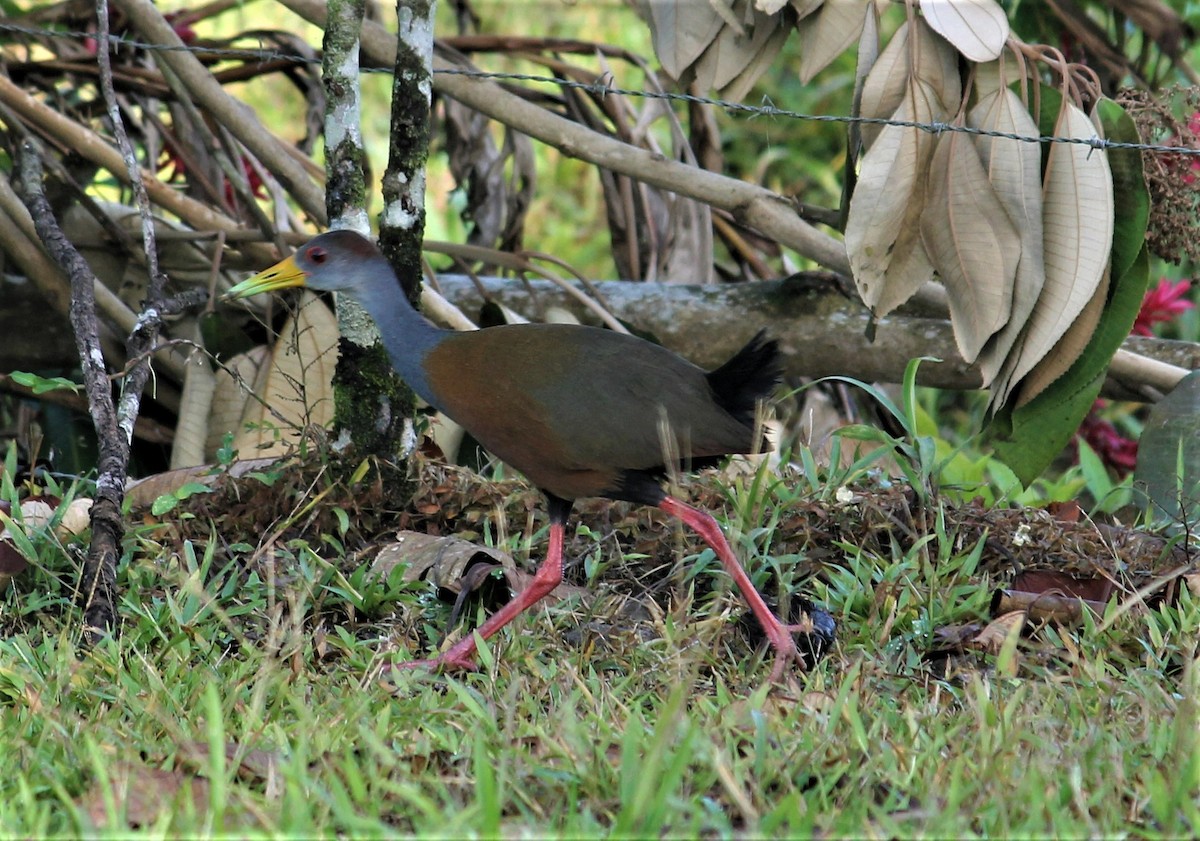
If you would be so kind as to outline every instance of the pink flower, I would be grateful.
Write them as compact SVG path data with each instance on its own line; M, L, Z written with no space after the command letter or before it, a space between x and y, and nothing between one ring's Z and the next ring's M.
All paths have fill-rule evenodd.
M1105 405L1105 401L1098 398L1078 430L1077 436L1085 440L1106 466L1115 471L1118 476L1123 477L1136 467L1138 442L1121 434L1112 422L1102 418L1098 413Z
M1136 335L1153 336L1152 326L1158 323L1171 321L1178 315L1195 307L1194 302L1183 298L1190 288L1190 280L1185 279L1174 283L1162 277L1155 287L1147 291L1131 332Z
M1183 183L1189 185L1193 185L1197 180L1197 171L1200 171L1200 157L1193 155L1189 157L1188 171L1181 176Z

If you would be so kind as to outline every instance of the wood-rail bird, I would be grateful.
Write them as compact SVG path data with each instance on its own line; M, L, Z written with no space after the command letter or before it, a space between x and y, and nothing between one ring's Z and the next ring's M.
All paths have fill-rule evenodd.
M776 618L737 559L714 517L673 497L663 489L669 466L691 469L714 465L727 455L757 451L762 438L755 425L756 405L768 396L780 379L779 347L761 332L722 366L707 372L664 348L640 338L588 326L555 324L518 324L462 332L438 328L411 306L388 262L371 241L354 232L339 229L316 236L288 258L233 287L224 297L235 298L297 286L339 293L356 300L373 319L395 370L420 397L465 428L485 449L526 476L547 497L550 523L548 552L529 585L475 631L485 640L553 590L562 580L564 528L575 499L601 497L658 507L689 525L711 547L742 594L776 653L770 679L778 681L790 660L802 664L792 632L810 628L786 625ZM473 669L477 638L472 633L435 658L396 666ZM677 446L677 455L667 456L664 439Z

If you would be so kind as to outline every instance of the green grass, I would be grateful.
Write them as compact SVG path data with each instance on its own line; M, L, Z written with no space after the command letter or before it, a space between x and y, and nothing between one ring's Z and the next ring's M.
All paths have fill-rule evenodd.
M369 599L360 569L338 539L290 539L253 562L254 537L225 534L238 568L222 568L223 541L195 544L159 527L138 527L121 567L123 632L118 639L79 659L74 649L79 613L69 606L75 571L53 538L36 534L37 566L4 595L0 649L0 725L8 772L0 780L0 828L9 836L126 835L131 820L153 835L212 835L633 836L1004 836L1193 835L1200 826L1196 672L1192 665L1200 605L1185 593L1174 607L1072 629L1046 629L993 655L932 656L936 628L986 617L989 588L978 585L976 546L961 546L940 526L913 550L877 558L846 544L842 562L802 588L839 620L839 644L831 656L789 688L763 686L770 664L751 652L728 612L742 610L715 566L693 579L689 557L673 572L679 597L655 623L657 640L603 650L568 646L560 637L580 623L570 603L536 612L490 642L481 673L450 679L419 673L394 675L390 693L377 677L383 660L404 657L420 624L439 625L446 608L393 581ZM736 544L761 581L767 569L795 559L775 556L781 516L797 498L821 496L813 483L764 481L761 473L726 491ZM719 592L691 599L701 579Z

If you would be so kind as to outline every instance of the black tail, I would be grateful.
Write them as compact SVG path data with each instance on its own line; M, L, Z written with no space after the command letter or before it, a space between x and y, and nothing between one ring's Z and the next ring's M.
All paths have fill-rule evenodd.
M706 375L717 403L736 419L750 427L754 426L756 402L768 396L783 377L777 340L766 338L766 330L760 330L743 348L724 364Z

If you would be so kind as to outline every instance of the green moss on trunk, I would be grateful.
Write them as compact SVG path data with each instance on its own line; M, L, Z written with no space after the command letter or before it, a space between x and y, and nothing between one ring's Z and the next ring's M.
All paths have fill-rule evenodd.
M387 355L378 339L368 347L343 338L334 379L336 438L349 457L342 461L343 468L353 471L364 457L377 465L386 498L402 501L412 492L404 465L397 458L404 450L405 421L412 413L415 402L413 394L394 373ZM327 140L332 140L326 151L327 190L326 205L330 220L346 220L366 211L366 155L357 126L344 115L356 113L360 107L356 54L366 0L331 0L324 44L323 76L327 100ZM344 124L330 122L337 114ZM330 130L339 133L330 139Z

